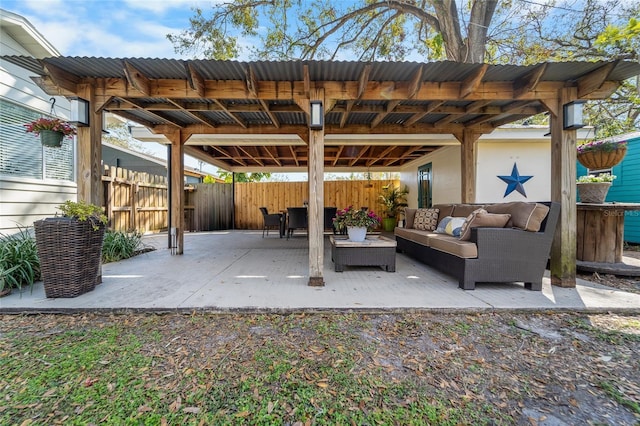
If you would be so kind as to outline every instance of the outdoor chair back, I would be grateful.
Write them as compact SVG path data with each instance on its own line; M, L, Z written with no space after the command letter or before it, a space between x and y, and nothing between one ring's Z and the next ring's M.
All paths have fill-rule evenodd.
M260 210L263 216L263 229L262 236L264 239L265 233L265 229L268 237L269 229L274 227L278 232L281 238L282 236L280 232L281 227L282 215L278 213L269 214L267 207L259 207Z
M307 208L303 207L288 207L287 210L288 217L287 234L287 239L291 237L296 229L308 229Z

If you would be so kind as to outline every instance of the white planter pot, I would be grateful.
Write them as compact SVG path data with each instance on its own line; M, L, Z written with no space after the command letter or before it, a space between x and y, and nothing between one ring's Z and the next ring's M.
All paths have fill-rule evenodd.
M365 240L367 229L366 227L347 227L347 231L349 238L350 241L355 242L362 242Z
M611 186L611 182L596 182L592 183L577 183L578 194L580 198L580 202L585 203L598 203L596 204L604 203L607 194Z

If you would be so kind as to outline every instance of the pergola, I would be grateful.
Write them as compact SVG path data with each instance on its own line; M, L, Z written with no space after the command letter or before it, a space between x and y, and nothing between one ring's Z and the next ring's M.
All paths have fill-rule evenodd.
M176 231L177 253L183 254L183 210L182 179L185 153L230 171L261 170L265 169L306 170L309 178L309 285L323 285L323 171L348 168L383 170L397 169L439 147L426 143L432 134L452 134L461 145L462 202L475 202L476 140L499 126L545 112L550 113L552 200L561 203L562 213L553 244L551 260L551 280L554 285L575 287L576 233L576 130L563 127L566 105L574 101L607 99L624 80L640 74L640 64L622 61L600 62L545 63L527 66L453 63L334 62L322 61L254 62L124 58L51 57L40 60L22 57L4 58L38 74L37 82L48 94L83 98L90 103L90 126L78 128L78 199L98 203L101 198L101 140L103 111L110 111L165 136L170 143L171 229ZM320 103L324 123L316 128L309 125L311 103Z

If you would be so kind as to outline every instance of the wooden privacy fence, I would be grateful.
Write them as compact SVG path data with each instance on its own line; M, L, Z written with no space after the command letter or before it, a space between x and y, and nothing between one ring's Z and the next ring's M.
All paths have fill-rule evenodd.
M308 200L308 182L252 182L250 183L235 183L235 198L232 184L198 184L185 188L185 231L204 231L232 229L235 208L235 229L261 229L263 221L259 207L266 206L270 212L278 212L288 207L301 206ZM112 229L122 231L158 232L168 229L168 187L166 177L131 171L120 168L105 166L102 179L104 186L104 207ZM344 180L324 182L324 205L342 209L350 205L357 207L365 206L379 214L381 210L379 199L383 186L390 184L398 186L399 180Z
M168 225L167 178L163 176L151 175L147 173L135 172L120 168L105 166L102 178L104 189L104 206L107 216L110 220L110 228L119 231L128 231L137 230L141 232L155 232L167 229Z
M259 207L267 207L270 212L278 212L289 207L303 206L304 202L309 200L308 182L252 182L252 183L235 183L235 228L240 229L262 229L263 219ZM397 186L401 185L398 180L344 180L340 181L324 181L324 206L329 207L335 207L342 209L350 205L357 207L365 206L381 215L381 205L378 197L383 193L382 187L389 184Z

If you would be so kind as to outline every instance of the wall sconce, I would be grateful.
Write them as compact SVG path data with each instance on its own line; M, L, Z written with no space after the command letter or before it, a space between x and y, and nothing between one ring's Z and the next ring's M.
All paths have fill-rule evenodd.
M70 122L75 125L84 127L89 126L89 101L78 97L69 98L70 103L71 117Z
M579 129L585 126L583 122L583 106L586 101L577 100L563 105L563 115L564 119L563 124L563 130L572 130Z
M324 120L323 107L322 102L318 100L311 100L310 103L310 119L309 128L313 130L319 130L323 129L324 124Z

